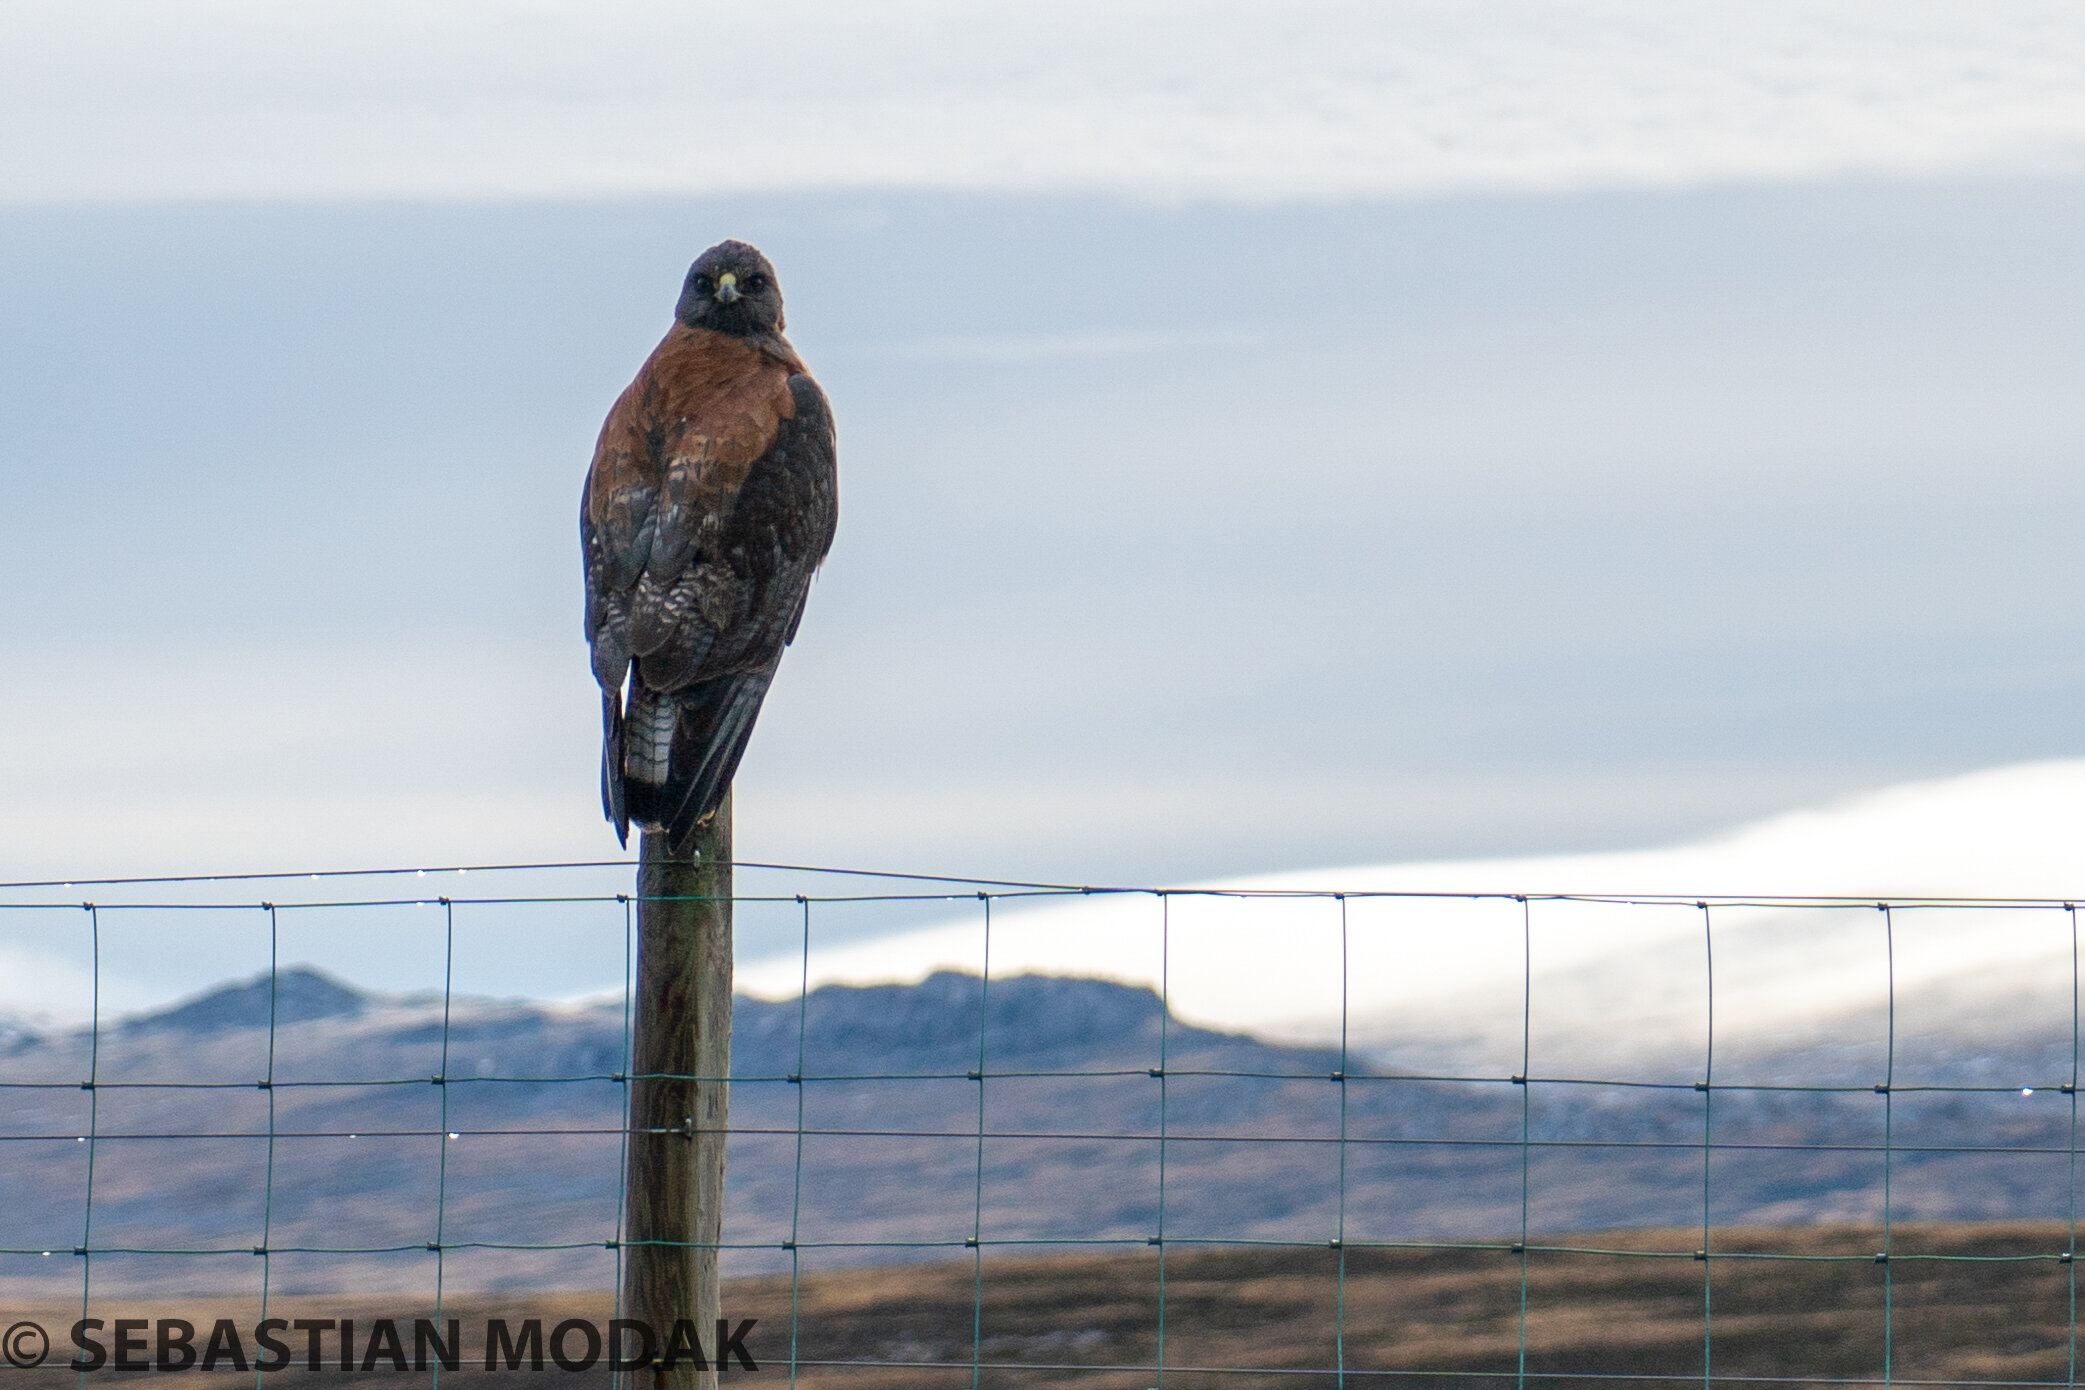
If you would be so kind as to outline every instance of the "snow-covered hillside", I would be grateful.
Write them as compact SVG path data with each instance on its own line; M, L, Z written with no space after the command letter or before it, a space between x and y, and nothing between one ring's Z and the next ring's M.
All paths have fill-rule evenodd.
M1468 1073L1520 1072L1525 973L1531 1066L1537 1074L1620 1064L1666 1076L1699 1075L1708 1041L1710 924L1713 928L1715 1029L1719 1070L1817 1045L1872 1048L1881 1067L1894 974L1899 1068L1917 1069L1921 1036L1944 1034L1954 1041L2048 1039L2071 1030L2073 925L2061 902L2085 894L2085 759L2016 766L1890 789L1774 818L1704 842L1656 851L1354 868L1240 880L1249 897L1100 895L997 911L991 936L991 971L1093 975L1164 988L1184 1018L1291 1041L1336 1042L1344 1021L1355 1046ZM984 964L981 919L811 953L811 984L918 980L936 969L979 970ZM741 964L740 987L772 998L795 990L803 962L780 956ZM1745 898L1849 899L1844 905L1741 904ZM1550 894L1682 900L1622 902L1545 901ZM1935 899L1987 899L1985 906L1942 906ZM2044 900L2040 907L1990 905L2000 899ZM1331 891L1389 896L1277 896ZM1880 901L1918 905L1877 912Z

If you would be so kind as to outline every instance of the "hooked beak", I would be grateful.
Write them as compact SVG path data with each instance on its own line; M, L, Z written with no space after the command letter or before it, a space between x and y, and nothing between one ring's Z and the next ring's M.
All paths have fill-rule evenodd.
M714 296L717 301L724 304L729 304L740 298L736 274L727 272L719 276Z

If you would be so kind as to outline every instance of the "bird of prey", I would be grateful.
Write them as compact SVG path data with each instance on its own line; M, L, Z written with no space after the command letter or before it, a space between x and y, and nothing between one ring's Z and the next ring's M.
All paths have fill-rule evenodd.
M630 824L668 831L668 847L679 853L728 791L781 655L796 633L811 582L833 539L837 516L836 437L826 398L786 339L782 297L772 264L753 246L729 239L705 251L688 271L671 328L607 415L583 489L580 517L586 592L585 628L604 705L602 792L605 813L626 846Z

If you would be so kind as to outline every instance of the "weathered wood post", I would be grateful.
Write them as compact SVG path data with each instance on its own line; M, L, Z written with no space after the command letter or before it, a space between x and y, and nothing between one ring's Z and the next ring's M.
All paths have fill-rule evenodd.
M712 1354L720 1304L716 1242L721 1239L725 1164L732 997L732 801L729 791L712 819L697 830L691 853L673 857L662 830L642 835L638 876L638 932L629 1110L624 1316L645 1321L657 1332L662 1353L678 1319L694 1323L706 1355ZM657 1390L713 1390L717 1375L686 1358L669 1371L640 1371ZM643 1241L707 1243L705 1249Z

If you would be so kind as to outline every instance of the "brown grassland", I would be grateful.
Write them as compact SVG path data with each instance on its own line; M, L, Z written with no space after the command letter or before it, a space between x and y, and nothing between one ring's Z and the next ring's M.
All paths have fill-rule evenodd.
M1887 1310L1889 1370L1896 1381L2064 1382L2070 1365L2074 1283L2060 1224L1901 1225L1892 1232L1890 1264L1878 1263L1879 1230L1844 1226L1717 1230L1712 1262L1694 1259L1699 1230L1632 1230L1546 1240L1595 1254L1536 1249L1527 1256L1524 1334L1527 1378L1556 1388L1607 1375L1701 1382L1704 1371L1704 1274L1712 1313L1713 1377L1882 1381ZM1341 1253L1330 1249L1174 1247L1164 1257L1164 1379L1181 1390L1333 1384L1341 1355L1353 1384L1488 1386L1513 1380L1523 1351L1522 1257L1507 1250L1346 1250L1342 1318ZM796 1290L798 1385L867 1389L969 1386L974 1344L985 1386L1073 1385L1134 1390L1158 1383L1160 1251L1039 1256L987 1251L977 1267L970 1260L805 1272ZM789 1382L791 1283L785 1275L732 1281L726 1303L733 1316L760 1320L747 1342L762 1365L752 1384ZM478 1332L487 1317L608 1318L609 1299L600 1292L520 1298L452 1297L444 1313L465 1323L464 1379L484 1381ZM361 1294L351 1299L275 1298L271 1315L408 1319L428 1314L418 1296L385 1304ZM96 1308L97 1316L254 1319L257 1301L214 1296ZM71 1381L62 1344L38 1371L0 1371L7 1390ZM402 1379L394 1373L310 1373L299 1359L276 1379ZM600 1370L567 1376L550 1367L532 1380L576 1387L606 1382ZM78 1312L43 1310L55 1342ZM188 1383L252 1378L189 1373Z

